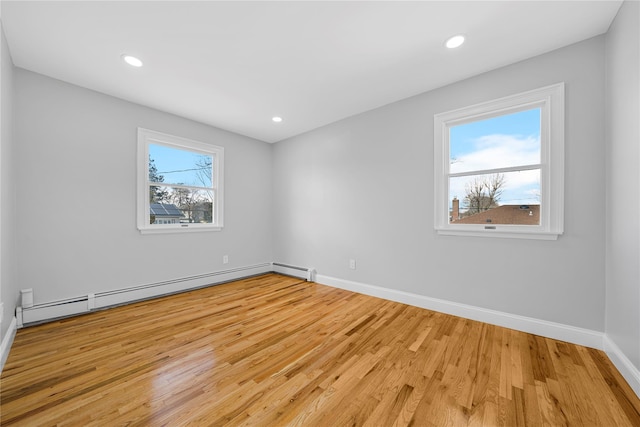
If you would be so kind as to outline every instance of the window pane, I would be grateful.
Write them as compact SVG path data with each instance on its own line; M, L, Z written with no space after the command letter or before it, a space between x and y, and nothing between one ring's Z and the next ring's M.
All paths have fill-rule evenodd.
M206 190L191 188L179 188L167 186L149 186L150 213L149 224L156 224L199 223L213 223L213 204L214 194L213 190Z
M540 164L540 108L515 113L509 114L456 126L452 126L449 131L450 173L466 172L527 165Z
M540 169L525 171L449 178L449 224L503 224L540 225L540 205L541 201Z
M149 144L149 180L152 182L185 185L203 187L212 187L212 172L213 156L154 144Z

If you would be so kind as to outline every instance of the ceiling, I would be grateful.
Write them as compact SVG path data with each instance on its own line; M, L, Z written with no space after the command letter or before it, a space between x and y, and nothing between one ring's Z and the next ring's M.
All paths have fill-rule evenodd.
M15 66L267 142L276 142L338 120L496 68L565 46L606 32L622 1L348 1L230 2L208 1L69 1L1 1L1 19ZM462 47L451 51L443 46L446 38L461 33L468 39ZM125 53L137 56L144 62L143 68L132 68L120 59ZM283 116L282 123L272 123L272 116Z

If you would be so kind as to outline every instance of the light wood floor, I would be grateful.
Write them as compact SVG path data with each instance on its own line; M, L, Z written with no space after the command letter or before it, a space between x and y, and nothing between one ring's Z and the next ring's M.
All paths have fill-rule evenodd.
M605 355L599 351L273 274L130 305L19 330L1 378L1 425L117 426L121 425L168 426L196 425L413 426L521 425L640 426L640 402Z

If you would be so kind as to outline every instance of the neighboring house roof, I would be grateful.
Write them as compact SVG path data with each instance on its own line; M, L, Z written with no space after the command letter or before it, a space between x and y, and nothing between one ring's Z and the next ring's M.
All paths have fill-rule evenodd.
M183 213L173 204L152 203L150 206L150 211L151 215L155 215L156 217L167 218L183 218Z
M540 205L503 205L492 209L485 211L461 218L452 222L458 224L485 224L489 223L498 224L537 225L540 225Z

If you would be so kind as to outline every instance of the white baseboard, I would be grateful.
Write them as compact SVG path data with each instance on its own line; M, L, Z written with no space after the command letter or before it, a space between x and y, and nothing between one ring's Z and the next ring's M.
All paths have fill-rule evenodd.
M322 284L423 308L504 327L576 344L602 350L604 349L604 334L600 332L508 313L478 307L387 288L321 275L316 275L316 282Z
M93 308L103 308L156 297L227 282L255 275L271 272L272 268L270 262L258 265L248 266L225 270L184 278L148 285L107 292L102 292L89 295L89 304L93 304Z
M618 346L605 334L604 341L604 350L611 361L628 383L638 397L640 397L640 372L626 356Z
M111 291L91 293L87 295L65 300L36 304L29 308L17 307L17 327L49 321L55 319L89 312L95 309L99 309L190 290L226 282L273 271L271 263L261 264L219 271L205 274L127 288Z
M113 291L91 294L84 297L38 305L24 309L18 306L17 317L13 318L0 346L0 373L6 361L18 327L31 323L41 322L61 317L89 312L93 309L128 303L140 300L226 282L272 271L292 275L326 285L440 312L483 322L606 351L612 362L627 381L636 394L640 397L640 372L613 341L603 333L571 326L434 298L412 293L316 274L314 269L303 269L276 263L266 263L164 282Z
M16 317L13 317L8 329L7 330L5 336L4 336L0 345L0 374L4 367L6 361L9 355L10 350L16 334L17 326L17 321Z

